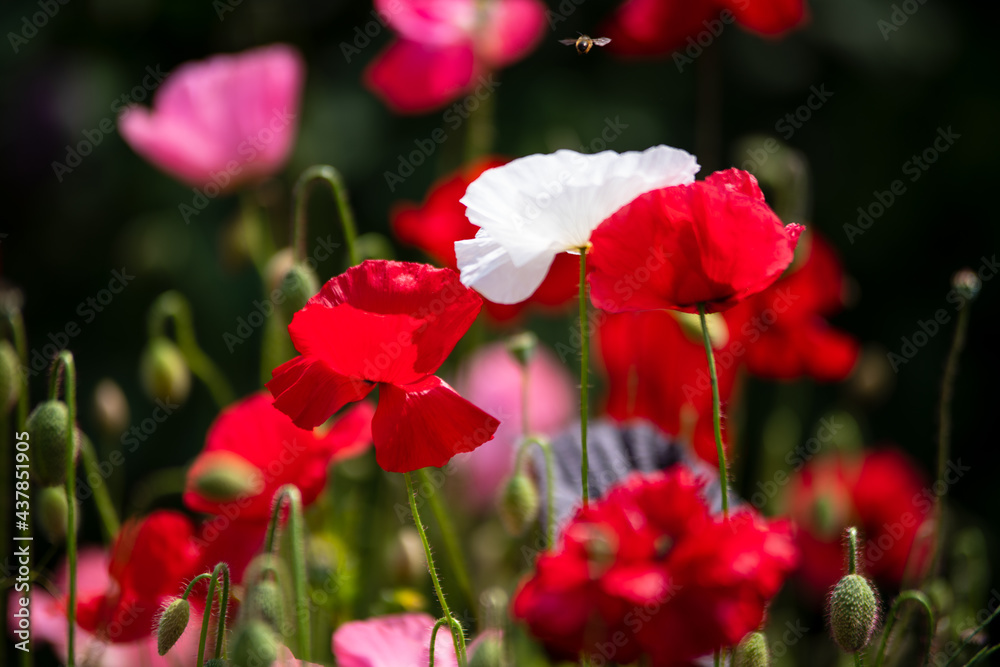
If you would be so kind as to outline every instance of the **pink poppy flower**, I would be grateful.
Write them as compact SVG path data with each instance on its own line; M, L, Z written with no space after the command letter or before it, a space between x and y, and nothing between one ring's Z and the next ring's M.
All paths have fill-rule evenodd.
M522 369L502 343L481 348L473 355L460 373L456 384L461 394L478 407L500 419L500 425L492 440L470 453L455 458L463 483L463 500L478 509L492 507L498 488L512 471L517 446L522 434ZM550 436L562 430L575 413L576 401L572 378L565 368L547 349L538 347L528 367L529 429L530 433Z
M338 667L425 667L429 662L429 642L435 619L425 613L401 613L345 623L335 631L332 641L333 651ZM438 631L435 641L435 664L439 667L457 667L457 660L452 639L446 627Z
M119 127L124 139L138 153L166 173L190 185L203 188L208 196L235 189L238 185L265 179L281 168L291 152L296 134L304 75L304 65L300 54L290 46L278 44L231 55L217 55L203 61L185 63L172 72L156 93L151 110L132 106L123 111L119 119Z
M479 86L492 90L486 74L520 60L535 47L542 35L545 23L545 5L537 0L495 0L482 4L474 0L375 0L376 10L400 36L373 60L365 73L365 81L369 88L398 113L422 113L439 107Z

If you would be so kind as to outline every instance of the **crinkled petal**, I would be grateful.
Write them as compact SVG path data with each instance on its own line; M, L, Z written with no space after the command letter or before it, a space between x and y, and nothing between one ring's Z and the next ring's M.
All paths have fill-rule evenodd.
M298 428L311 429L320 425L347 403L363 399L374 389L375 383L357 378L347 377L332 370L321 360L301 355L272 370L272 378L266 385L274 398L274 406L290 417Z
M418 383L402 386L381 384L378 406L372 424L372 430L377 462L385 470L391 472L407 472L426 467L442 467L456 454L472 451L492 438L499 425L499 421L463 398L439 377L431 376Z
M455 242L456 257L463 284L476 290L492 302L502 304L516 304L530 298L543 282L556 256L555 252L542 253L521 266L515 266L506 250L483 230L473 239Z

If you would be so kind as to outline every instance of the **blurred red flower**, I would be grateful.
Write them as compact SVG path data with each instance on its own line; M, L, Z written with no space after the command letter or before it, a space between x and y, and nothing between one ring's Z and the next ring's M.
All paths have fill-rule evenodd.
M703 344L690 337L671 313L662 310L606 315L598 328L599 354L608 379L606 410L611 417L620 421L636 418L648 419L668 434L688 438L699 456L707 461L718 464L712 417L712 396L708 366ZM724 421L726 404L733 390L737 373L737 365L717 359L717 370Z
M281 168L289 157L297 131L300 99L305 73L301 55L293 47L279 44L235 54L216 55L206 60L183 64L170 74L155 95L152 110L131 106L123 111L118 121L123 138L138 153L165 172L185 183L205 189L203 196L215 197L221 191L231 191L241 184L265 179Z
M474 238L479 228L471 223L466 216L466 207L460 201L469 185L486 170L508 163L509 159L489 158L477 162L446 177L435 184L422 205L405 202L396 204L391 211L391 222L393 230L400 241L420 248L438 265L457 270L455 242ZM562 253L557 255L545 279L531 298L524 302L510 305L498 304L484 299L485 310L492 319L499 322L511 320L519 316L529 304L553 308L565 305L577 295L579 276L579 257Z
M365 84L398 113L422 113L439 107L475 89L477 96L492 94L494 83L487 78L490 73L519 60L532 50L541 38L545 23L545 5L537 0L494 0L485 4L470 0L374 0L379 16L400 35L368 67L364 76ZM472 110L466 104L460 112L465 115Z
M288 329L299 356L275 368L267 385L275 399L273 404L302 428L315 428L348 402L361 400L378 385L380 398L371 425L378 465L389 472L406 472L429 466L442 466L458 453L472 450L491 439L500 422L464 399L434 374L481 311L482 298L459 282L458 274L449 269L435 269L427 265L371 259L332 279L294 317Z
M830 327L825 318L840 311L844 304L844 277L841 265L834 249L818 235L811 233L806 258L770 287L740 303L724 313L733 339L745 346L743 359L751 373L763 378L789 380L807 376L819 381L837 381L845 379L853 369L859 355L859 344L853 337Z
M705 181L663 188L642 194L602 223L591 235L590 272L591 297L596 306L610 312L668 309L697 312L698 304L704 303L708 312L725 310L771 285L792 262L796 242L803 228L795 223L785 227L766 203L755 178L746 171L731 169L710 175Z
M153 631L155 617L164 598L180 595L188 581L199 572L200 551L195 542L194 526L188 517L175 511L158 510L141 520L130 520L123 525L111 548L111 556L108 568L111 584L106 590L87 595L81 594L78 600L76 616L78 625L89 633L115 643L131 642L148 637Z
M827 455L809 463L790 481L785 498L785 506L798 527L797 541L803 556L799 573L816 593L825 594L844 573L845 563L843 537L845 529L853 525L861 530L860 567L864 575L898 587L905 575L918 576L929 564L929 555L924 547L914 548L918 531L931 514L934 498L933 492L915 465L899 450L885 449L856 454Z
M765 36L776 37L804 22L808 14L804 0L626 0L600 29L600 33L613 39L609 48L620 54L639 56L665 55L692 41L700 50L721 34L725 25L735 22L750 30Z
M733 645L762 622L766 603L777 593L787 573L794 567L797 555L787 522L768 522L749 510L738 510L727 519L711 516L701 495L702 485L688 469L680 466L664 473L630 476L600 500L580 509L564 530L556 548L538 557L535 572L522 583L513 600L513 613L558 657L576 658L582 652L624 664L648 654L654 667L681 666L722 646Z
M191 510L213 514L227 513L229 520L264 522L269 521L273 496L284 484L295 484L301 492L303 504L310 505L325 487L329 464L358 455L371 444L371 421L374 410L368 402L362 402L341 414L326 432L307 430L297 427L288 416L275 408L269 393L257 393L226 408L216 419L208 430L205 446L188 471L184 502ZM223 466L228 474L242 478L240 486L251 490L237 498L216 499L197 488L197 479Z

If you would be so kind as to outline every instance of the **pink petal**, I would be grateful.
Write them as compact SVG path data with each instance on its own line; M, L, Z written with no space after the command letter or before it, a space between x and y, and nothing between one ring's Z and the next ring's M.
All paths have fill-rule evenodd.
M405 39L430 45L447 45L468 39L474 28L477 18L477 9L475 0L375 0L376 11Z
M430 615L419 613L403 613L344 623L333 635L333 652L339 667L425 667L428 663L430 637L435 621ZM435 662L438 667L457 667L457 660L452 640L447 629L443 628L438 631L435 644Z
M476 46L477 54L491 67L496 68L503 67L521 59L537 46L545 31L546 19L546 6L536 0L496 0L486 6L488 15L481 30L477 33Z

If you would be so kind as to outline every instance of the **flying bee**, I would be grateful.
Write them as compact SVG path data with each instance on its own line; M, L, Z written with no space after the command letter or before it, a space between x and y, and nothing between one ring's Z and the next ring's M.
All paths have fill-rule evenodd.
M560 44L574 46L578 54L582 55L587 53L591 50L593 46L604 46L610 43L611 39L606 37L592 38L587 35L581 35L575 39L567 39L559 40Z

